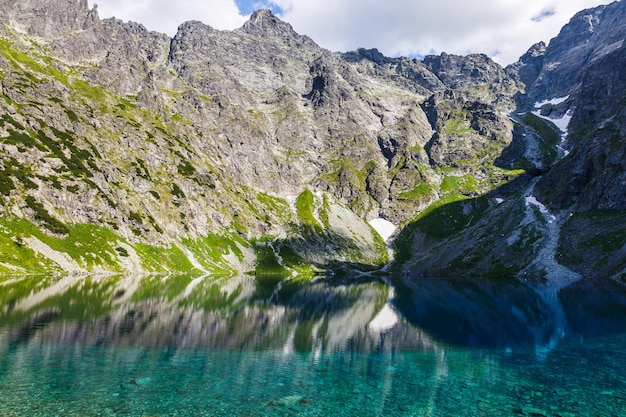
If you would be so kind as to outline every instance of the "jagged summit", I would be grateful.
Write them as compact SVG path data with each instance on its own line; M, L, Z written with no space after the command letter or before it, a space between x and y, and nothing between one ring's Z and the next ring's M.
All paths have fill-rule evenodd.
M246 33L259 36L278 35L295 35L296 33L291 25L283 21L276 16L268 9L260 9L253 12L248 21L244 23L244 24L240 30Z
M274 37L287 42L295 41L301 44L317 45L308 37L297 33L290 24L283 21L275 15L268 9L261 9L253 12L248 21L240 28L236 30L250 35L269 38Z

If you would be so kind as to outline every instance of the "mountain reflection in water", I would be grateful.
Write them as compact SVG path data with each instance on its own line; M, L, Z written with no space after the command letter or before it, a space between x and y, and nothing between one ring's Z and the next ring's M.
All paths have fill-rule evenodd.
M394 298L388 303L389 286L373 278L347 280L322 278L311 282L283 281L269 277L242 276L231 278L179 276L114 277L12 277L0 283L0 343L7 345L27 342L179 349L211 349L242 350L269 349L290 352L354 351L363 352L396 349L422 349L437 350L440 345L450 345L507 349L519 347L545 346L563 337L582 337L626 331L626 291L623 285L613 282L579 281L559 291L555 301L545 297L537 286L512 280L422 278L397 280ZM395 315L387 328L379 324L388 314Z
M177 276L148 276L144 277L65 277L60 279L35 277L15 278L3 281L0 296L0 345L14 345L20 343L78 344L84 346L104 346L206 350L245 350L268 349L288 352L311 352L352 350L362 352L388 350L396 346L413 349L433 348L433 341L420 330L401 324L383 332L370 329L368 325L387 303L388 287L377 280L346 282L322 279L309 283L279 283L274 291L267 292L262 278L243 276L232 278Z
M552 292L549 286L502 280L384 277L393 288L373 276L356 279L322 278L312 282L267 276L226 278L182 276L150 276L142 277L1 277L0 287L0 415L52 416L241 415L381 416L386 415L623 415L626 410L626 382L622 370L626 363L626 292L620 283L580 281Z
M531 283L508 279L426 278L421 277L417 279L402 279L397 292L396 307L410 323L424 331L436 340L447 344L477 348L496 348L509 349L517 347L534 347L539 350L552 348L557 341L564 338L577 339L601 334L626 333L626 286L612 281L577 281L559 290L550 288L548 284Z

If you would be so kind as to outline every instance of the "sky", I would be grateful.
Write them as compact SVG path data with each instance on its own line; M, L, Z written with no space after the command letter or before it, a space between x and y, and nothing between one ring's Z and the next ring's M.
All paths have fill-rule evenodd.
M352 0L99 0L89 0L90 7L97 2L100 18L115 17L119 19L141 23L148 29L175 35L178 25L189 20L199 20L217 29L230 30L240 27L255 9L269 8L284 21L290 23L298 33L309 36L321 46L333 51L346 52L360 48L375 48L390 57L402 56L417 57L444 52L452 54L485 53L504 66L513 63L535 43L541 41L548 43L577 11L607 3L611 0Z

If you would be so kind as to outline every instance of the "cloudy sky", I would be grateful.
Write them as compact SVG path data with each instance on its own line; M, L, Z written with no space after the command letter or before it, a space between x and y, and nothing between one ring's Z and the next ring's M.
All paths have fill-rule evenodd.
M270 8L283 20L291 24L297 32L309 36L320 45L334 51L349 51L360 47L377 48L387 56L422 56L427 54L444 52L458 54L484 52L503 65L514 62L533 44L541 40L548 42L573 15L580 10L612 2L608 0L351 0L96 0L101 18L111 17L138 22L150 29L174 35L179 24L188 20L199 20L217 29L233 29L241 26L256 8ZM95 0L89 0L90 7Z

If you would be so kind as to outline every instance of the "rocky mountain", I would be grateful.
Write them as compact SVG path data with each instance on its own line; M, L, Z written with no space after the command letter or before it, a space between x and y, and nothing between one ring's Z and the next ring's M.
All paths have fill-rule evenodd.
M537 44L517 63L505 69L482 54L426 56L423 60L386 57L373 48L339 54L325 50L268 11L260 9L237 31L218 31L200 22L184 22L172 39L137 24L99 18L96 6L90 10L86 0L65 0L61 2L0 0L0 71L2 99L0 103L0 272L189 271L227 273L251 271L288 275L348 267L371 271L389 260L385 244L368 222L379 217L403 226L397 241L397 267L411 274L534 274L562 268L535 262L534 254L546 248L580 246L588 240L591 223L579 228L574 221L598 210L614 209L607 217L623 215L624 184L609 179L624 170L621 156L601 157L602 149L624 148L619 64L610 72L601 71L622 51L622 2L578 14L549 45ZM625 235L600 219L606 226L594 249L610 234L616 243L605 252L606 267L596 269L588 258L557 259L569 267L588 274L619 275L625 266L621 252ZM551 119L572 117L569 139L563 144ZM541 216L549 205L561 228L547 232ZM614 205L595 201L598 195ZM548 103L535 110L534 101Z
M626 190L624 163L625 156L623 43L626 36L624 29L626 4L622 1L579 12L548 45L536 44L516 63L504 69L518 84L519 90L515 98L517 107L511 117L514 122L513 140L502 156L518 155L527 174L504 187L497 188L480 198L456 202L422 217L408 227L401 240L406 247L402 251L410 266L405 270L425 274L488 273L532 277L544 275L562 281L574 277L623 277L626 270L626 229L623 225Z

